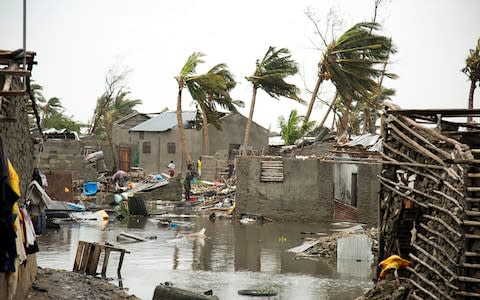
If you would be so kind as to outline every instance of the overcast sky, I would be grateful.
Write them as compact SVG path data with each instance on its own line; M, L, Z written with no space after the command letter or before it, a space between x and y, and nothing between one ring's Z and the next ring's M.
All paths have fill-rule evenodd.
M310 6L323 21L332 7L343 20L341 32L360 21L372 20L374 0L337 0L333 1L285 0L228 1L224 0L129 1L119 0L28 0L27 49L36 52L38 64L34 69L32 78L44 87L46 97L60 96L68 114L84 123L92 117L97 97L103 92L105 72L113 65L127 67L132 70L127 81L133 97L143 99L140 112L157 112L167 107L173 110L176 106L177 84L174 78L192 52L200 51L206 54L205 63L197 69L202 72L219 63L227 63L239 83L233 92L234 98L244 100L247 106L240 111L247 116L252 88L243 78L253 73L256 59L261 58L270 46L289 48L301 69L301 75L290 79L302 89L313 90L321 44L304 12ZM399 79L385 83L398 91L394 101L403 108L466 108L469 88L467 77L460 71L470 48L474 47L480 35L480 0L391 0L383 3L378 13L378 20L383 26L384 35L391 36L399 51L392 59L390 70L398 74ZM0 0L0 49L14 50L22 47L22 0ZM284 98L278 102L262 92L258 92L254 120L266 128L276 129L278 115L287 116L294 107L303 115L307 108ZM312 119L320 119L326 109L325 105L316 105ZM332 90L329 82L322 89L321 97L330 100ZM184 97L183 109L192 109L191 98ZM475 107L479 107L480 91L477 91ZM310 95L303 92L302 97L308 101Z

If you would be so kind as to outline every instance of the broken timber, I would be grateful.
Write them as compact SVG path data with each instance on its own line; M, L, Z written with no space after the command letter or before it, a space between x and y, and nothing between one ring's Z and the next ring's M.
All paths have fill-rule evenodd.
M73 269L74 272L90 275L97 275L97 270L100 258L103 251L103 260L101 274L105 278L108 265L109 258L111 252L120 252L120 257L117 269L117 276L121 279L121 269L125 253L131 253L125 249L117 248L112 246L95 243L92 243L83 241L79 241L75 258Z
M476 132L480 129L480 125L475 123L464 123L463 118L469 116L480 116L480 109L468 110L401 110L388 104L382 119L382 136L385 150L382 154L383 172L378 178L381 185L379 217L380 234L379 245L379 261L396 254L406 259L410 259L413 264L407 269L409 286L408 299L453 299L480 298L480 150L480 138ZM458 117L462 118L459 123L451 120ZM428 127L419 123L431 123Z
M284 178L283 160L264 160L262 161L261 162L261 169L260 180L263 182L283 182Z

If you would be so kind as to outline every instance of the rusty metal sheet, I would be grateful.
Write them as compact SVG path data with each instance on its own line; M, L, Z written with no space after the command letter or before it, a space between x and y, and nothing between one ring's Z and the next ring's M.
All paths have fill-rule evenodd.
M67 201L71 202L73 199L73 191L72 182L73 174L72 172L58 171L50 171L45 174L47 178L48 183L48 187L46 189L47 194L49 195L51 199L61 201Z

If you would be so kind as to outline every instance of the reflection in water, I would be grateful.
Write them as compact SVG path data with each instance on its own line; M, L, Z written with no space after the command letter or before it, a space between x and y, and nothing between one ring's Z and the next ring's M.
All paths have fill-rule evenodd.
M361 294L363 289L370 286L368 276L358 276L363 274L363 269L353 271L341 266L337 266L333 260L295 260L293 255L285 250L303 243L301 231L327 232L328 228L321 224L250 224L246 225L230 220L218 220L214 223L210 222L207 217L192 218L193 228L175 227L159 227L145 218L131 219L124 224L109 224L103 231L101 223L63 225L62 229L48 232L38 240L42 251L38 253L38 264L43 267L60 268L71 270L77 246L79 240L94 242L108 242L132 252L125 256L122 272L124 287L128 288L130 293L135 294L143 299L151 299L155 286L161 282L172 281L177 287L201 291L211 289L221 299L247 299L237 294L237 290L246 289L272 287L278 290L279 295L269 299L352 299ZM157 239L136 243L117 244L116 237L122 230L141 236L157 236ZM186 238L178 238L177 234L186 231L198 231L203 226L206 230L206 239L191 240ZM112 252L106 277L116 277L116 269L119 257Z

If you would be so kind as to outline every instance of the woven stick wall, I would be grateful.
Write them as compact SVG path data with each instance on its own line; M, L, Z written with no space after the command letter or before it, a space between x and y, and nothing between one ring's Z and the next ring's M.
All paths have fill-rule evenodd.
M380 228L379 247L379 261L395 253L411 261L412 265L407 268L409 274L405 280L410 286L409 299L447 299L480 298L480 160L476 158L480 152L480 125L463 123L467 115L480 116L480 110L399 110L390 104L382 118L382 136L384 140L383 171L378 177L381 184L379 224Z

